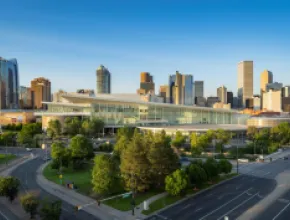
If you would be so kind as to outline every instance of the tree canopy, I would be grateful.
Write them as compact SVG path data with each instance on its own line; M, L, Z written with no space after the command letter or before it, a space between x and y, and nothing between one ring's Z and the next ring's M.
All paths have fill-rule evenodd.
M0 195L3 196L7 197L11 203L17 196L19 191L20 182L17 178L9 176L7 177L1 177L0 180Z
M188 177L186 173L182 170L178 169L171 174L166 177L165 182L166 185L165 186L166 191L171 195L175 196L180 195L184 192L188 185Z
M47 135L51 138L56 138L60 136L62 132L62 128L61 124L59 120L51 120L48 122Z
M39 205L39 201L35 195L28 193L20 198L21 205L26 212L30 214L30 217L32 220L37 213L37 209Z
M119 167L117 161L110 155L96 155L94 159L94 167L92 173L92 177L93 191L98 194L101 195L106 195L115 193L119 191L120 191L121 182L120 175Z

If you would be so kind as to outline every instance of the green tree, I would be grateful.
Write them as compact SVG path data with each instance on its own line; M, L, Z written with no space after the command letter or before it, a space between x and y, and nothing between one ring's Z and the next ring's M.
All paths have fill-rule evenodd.
M179 169L174 172L166 177L165 182L165 188L166 190L170 195L177 196L182 194L188 186L188 177L186 173L182 170Z
M172 144L177 147L181 147L185 142L186 141L186 137L183 135L182 134L180 131L177 131L175 135L175 139L173 140Z
M258 131L258 129L256 127L252 126L248 126L247 131L247 138L250 140L254 140L254 137Z
M9 146L14 145L14 142L16 134L13 132L9 131L7 132L3 132L0 137L0 143L3 145Z
M203 168L204 168L207 174L208 179L212 180L218 176L219 172L218 164L216 160L212 158L208 158L204 164L203 163Z
M82 168L82 167L84 160L88 160L93 158L94 157L93 146L89 139L88 139L82 135L77 135L71 139L70 147L69 148L71 153L71 157L73 165L73 168L76 169Z
M219 129L215 131L215 137L218 143L217 145L219 148L220 153L223 153L224 149L224 145L228 143L231 137L231 136L230 132L228 132L222 129Z
M30 214L30 219L33 219L37 213L37 209L39 205L39 200L33 195L28 193L20 198L21 205L26 212Z
M18 133L17 140L20 144L24 144L29 146L31 147L35 147L35 142L33 139L33 137L37 134L41 134L42 132L42 124L40 123L29 123L31 124L27 124L23 125L22 130Z
M232 170L232 165L229 161L225 159L220 159L222 160L219 160L218 164L219 172L221 173L225 173L227 174L231 172Z
M54 169L58 169L60 166L60 165L64 167L68 167L70 159L70 151L69 149L65 147L64 143L63 143L59 141L54 141L51 147L51 156L54 162Z
M186 169L186 173L187 173L191 184L193 184L199 187L207 180L207 175L205 170L200 166L194 163L191 163Z
M89 124L89 135L94 136L97 134L97 135L103 130L104 126L104 121L98 118L93 117L93 118L90 119Z
M269 129L265 128L262 129L257 132L259 133L256 133L254 137L254 141L256 146L261 149L262 153L263 154L266 149L267 151L270 141L270 133Z
M81 127L82 125L82 134L86 135L84 136L89 136L90 132L90 127L89 120L85 120L83 121Z
M153 137L153 144L150 145L149 150L147 156L150 163L151 178L152 178L157 185L158 186L164 186L165 177L170 174L174 171L179 168L179 160L177 155L176 155L171 147L167 137L164 131L163 132L155 134ZM148 146L147 143L146 146Z
M119 128L117 132L117 138L116 136L117 141L117 143L119 139L123 137L124 137L128 140L131 140L132 136L133 138L134 133L134 129L133 129L129 127L121 127L123 128Z
M46 200L42 202L42 206L40 210L40 216L42 220L59 220L61 215L62 209L62 202L59 200L51 202L50 202Z
M66 119L65 117L64 123L64 127L65 133L66 133L71 136L74 136L81 133L81 122L79 118L77 117L67 117Z
M48 122L47 135L51 138L56 138L60 136L62 131L62 129L61 124L59 120L51 120Z
M279 145L284 145L289 143L290 139L290 125L287 121L276 126L271 129L271 139L275 142L279 143Z
M144 143L144 138L139 134L136 131L132 139L126 148L122 151L121 158L121 163L120 168L122 177L123 177L126 189L131 190L134 192L142 192L149 189L151 177L150 179L150 172L148 172L150 169L150 165L149 161L147 157L147 152L148 150Z
M0 180L0 195L3 196L7 197L11 203L17 196L19 191L20 182L17 178L9 176L7 177L1 177Z
M196 155L200 155L209 145L211 140L210 136L206 133L199 135L195 134L197 133L192 133L191 136L191 146L192 154Z
M121 183L119 165L114 158L109 155L96 155L94 159L94 167L92 173L92 177L93 191L98 194L101 195L106 195L115 193L121 190Z

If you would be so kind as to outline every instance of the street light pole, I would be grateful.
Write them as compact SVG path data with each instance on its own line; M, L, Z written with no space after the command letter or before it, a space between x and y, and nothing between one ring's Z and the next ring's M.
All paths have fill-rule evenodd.
M236 160L237 164L237 174L239 174L239 158L238 160L239 156L238 148L239 140L239 134L238 137L238 142L236 150L236 158L237 162Z

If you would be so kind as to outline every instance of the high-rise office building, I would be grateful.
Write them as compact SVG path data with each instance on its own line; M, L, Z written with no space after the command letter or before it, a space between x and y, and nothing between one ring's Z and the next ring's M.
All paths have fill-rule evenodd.
M183 75L177 71L175 75L170 75L169 78L169 82L168 86L169 96L170 103L173 103L179 105L193 105L194 103L194 91L193 76L191 75Z
M149 74L151 73L146 72L142 72L140 75L140 87L137 91L138 94L143 95L150 93L155 93L155 84L153 80L153 76L151 75Z
M222 86L218 88L217 91L217 97L218 97L220 102L226 104L227 104L227 88L224 86Z
M207 107L211 107L212 108L214 104L219 102L219 98L217 97L208 97L207 100Z
M19 107L22 109L32 109L34 105L33 101L34 99L34 93L32 90L31 92L31 88L23 86L20 86L19 91Z
M270 83L273 83L273 73L271 71L265 70L261 73L260 78L260 90L261 104L261 108L262 110L263 102L263 93L266 92L266 85Z
M111 92L111 74L107 68L106 68L102 65L100 65L97 70L96 72L97 80L97 93L100 94L110 94Z
M0 105L0 109L14 109L19 107L19 77L17 60L15 59L7 60L1 57L0 58L0 99L1 97Z
M282 108L282 101L281 94L281 90L273 90L271 89L270 91L266 92L263 93L263 109L265 110L277 112L281 112Z
M195 97L204 97L204 81L196 81L194 82L195 92Z
M290 87L288 84L286 87L285 85L282 89L282 97L289 97L290 95Z
M251 99L253 96L253 61L240 61L242 62L238 63L238 91L239 107L243 107L242 108L246 107L246 101L247 99Z
M36 78L31 81L31 90L33 93L34 98L33 99L33 108L40 109L46 108L45 107L45 105L41 102L51 102L51 82L47 79L43 77L38 77L40 78Z
M233 108L234 107L233 98L233 92L229 91L227 93L227 103L232 105L230 106Z
M159 91L159 96L163 97L164 101L164 103L169 103L169 90L168 85L161 85Z

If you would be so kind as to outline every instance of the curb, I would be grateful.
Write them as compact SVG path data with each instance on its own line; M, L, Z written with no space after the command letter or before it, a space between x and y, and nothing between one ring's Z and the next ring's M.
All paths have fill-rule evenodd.
M157 214L165 210L181 203L196 196L201 194L214 188L227 182L237 178L243 175L244 174L238 174L238 175L228 179L222 181L217 184L211 186L196 193L192 195L187 196L184 198L176 202L165 207L154 212L147 216L146 216L145 220L146 219L150 217L152 217Z
M28 156L24 156L19 158L18 158L14 160L9 164L5 167L0 169L0 174L5 176L6 174L6 176L10 174L14 169L19 168L17 167L31 160L32 159L36 158L37 157L31 158Z

